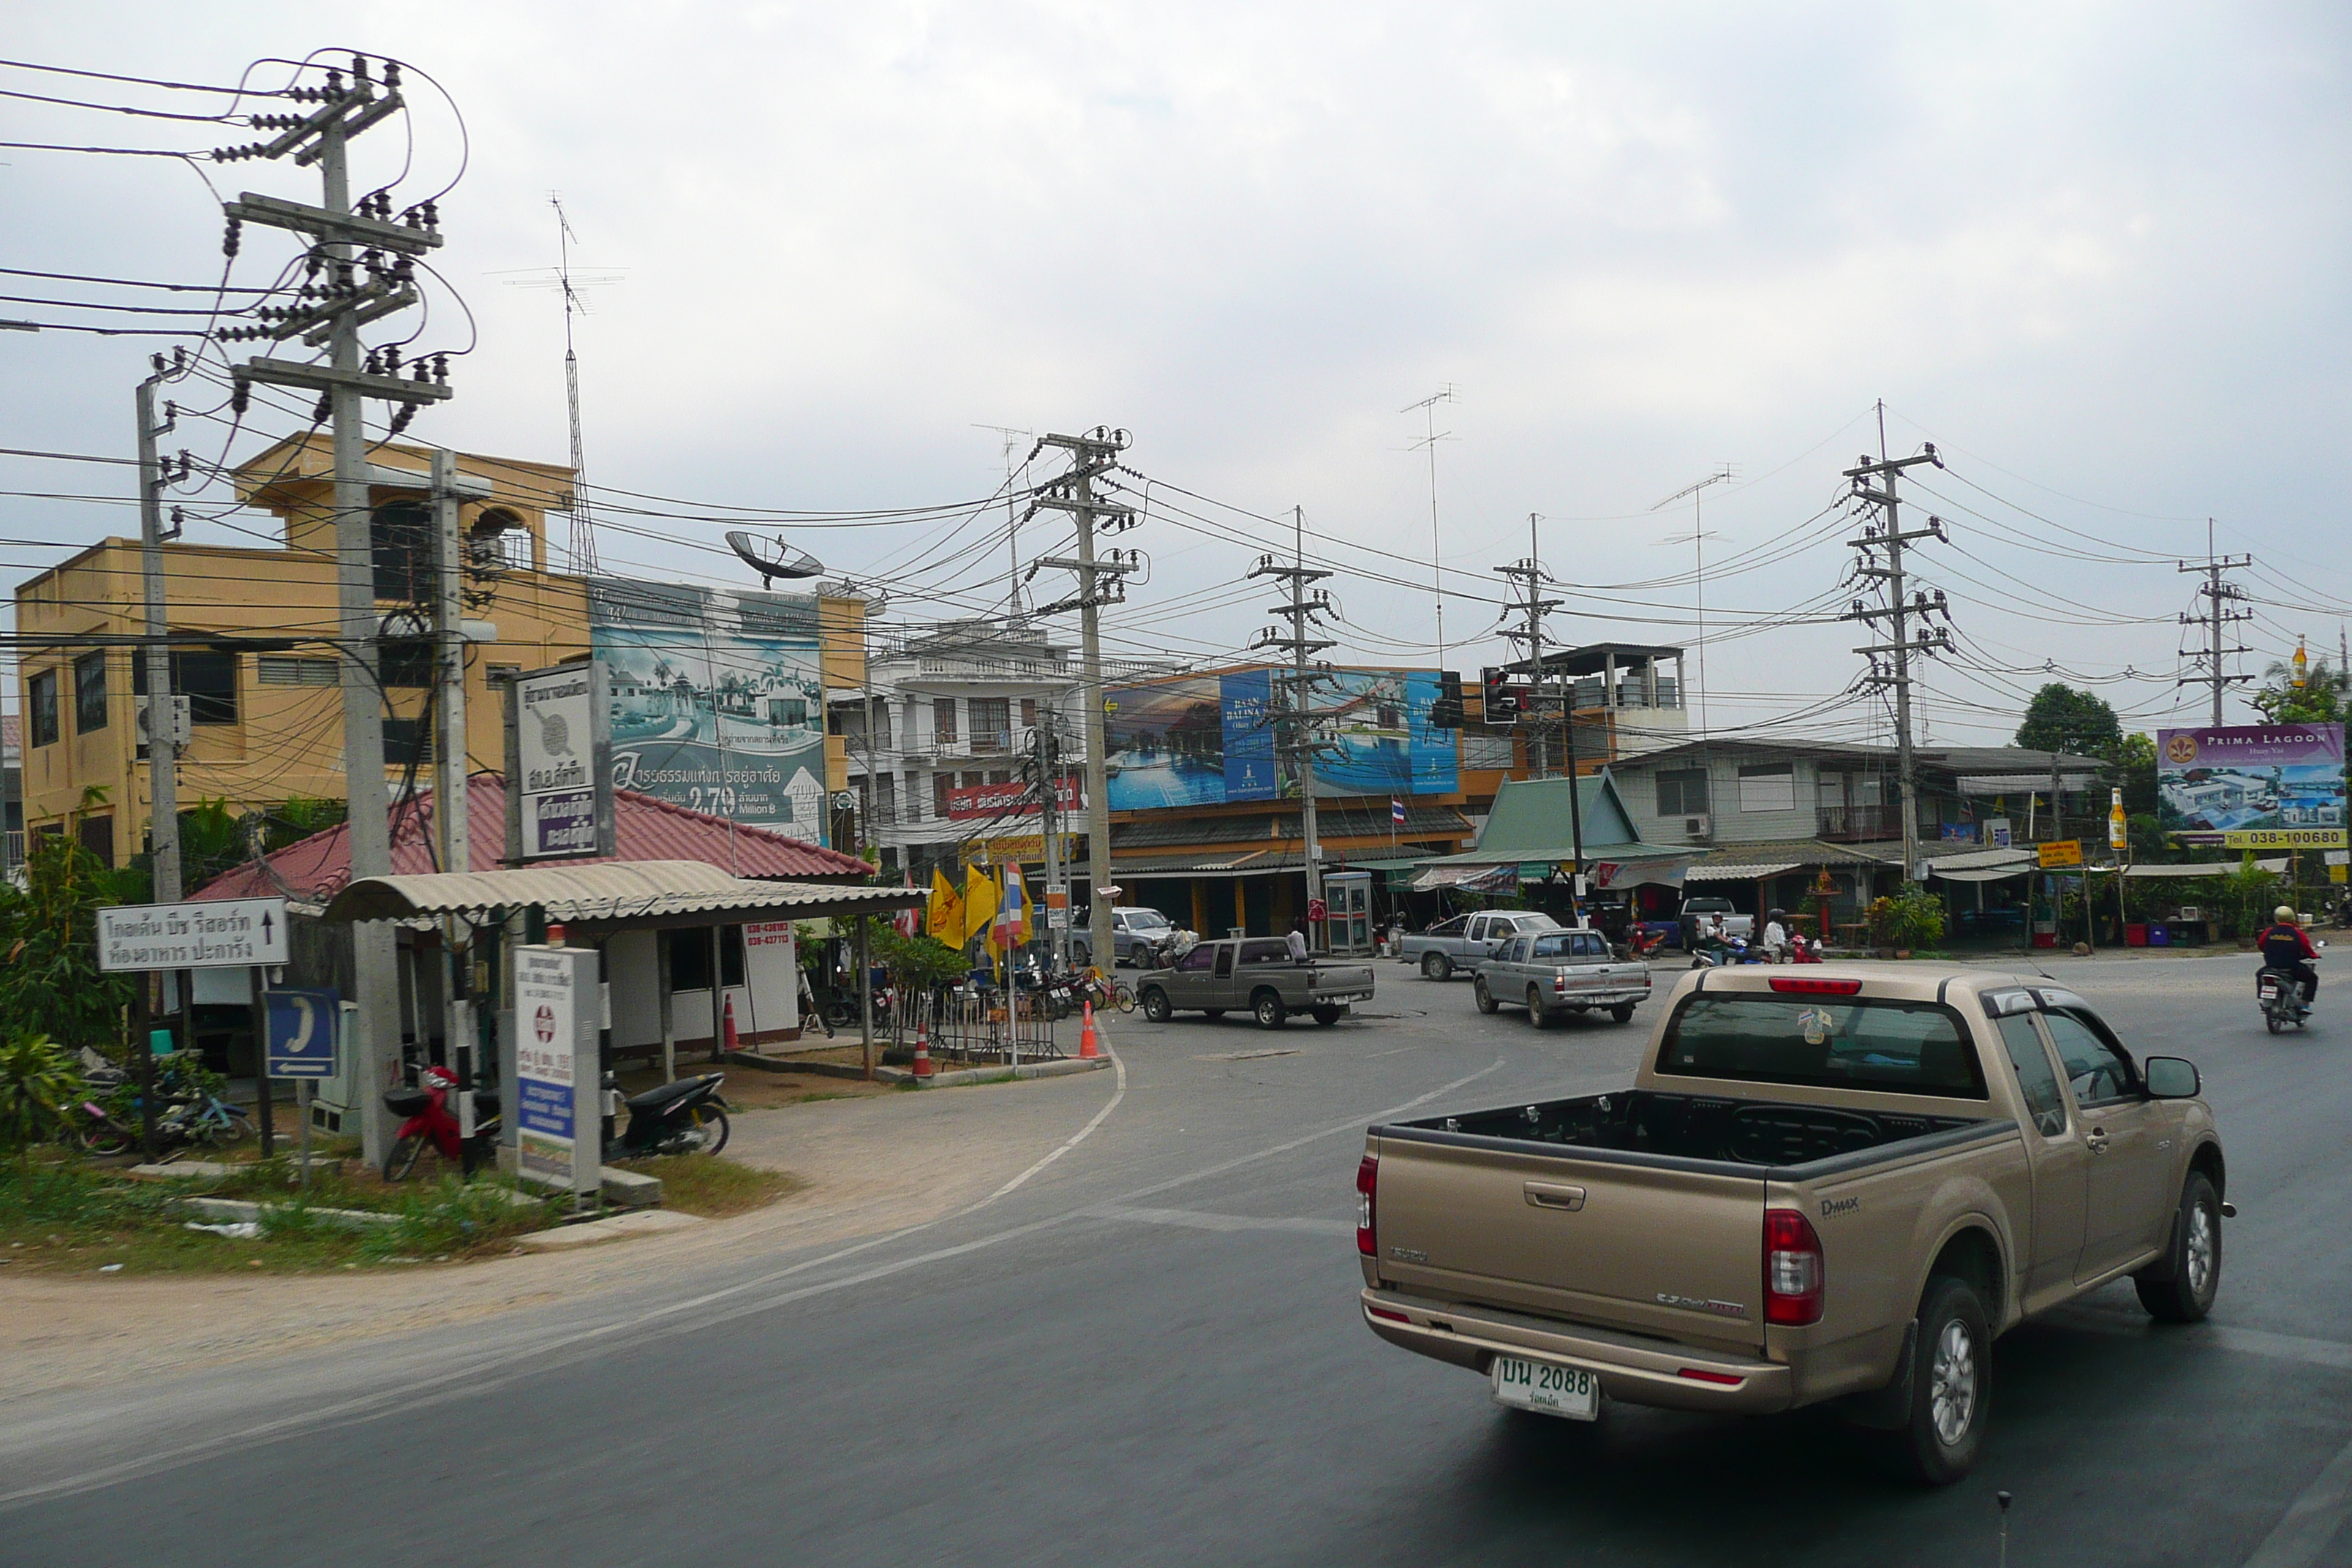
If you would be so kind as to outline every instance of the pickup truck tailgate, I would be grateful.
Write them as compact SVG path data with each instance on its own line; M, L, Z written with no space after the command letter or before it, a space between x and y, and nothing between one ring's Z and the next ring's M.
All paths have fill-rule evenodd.
M1758 1167L1685 1160L1669 1162L1591 1151L1542 1151L1498 1139L1423 1128L1389 1126L1374 1130L1371 1150L1377 1162L1374 1239L1380 1279L1417 1295L1515 1308L1559 1318L1720 1346L1759 1349L1764 1345L1763 1260L1764 1172Z

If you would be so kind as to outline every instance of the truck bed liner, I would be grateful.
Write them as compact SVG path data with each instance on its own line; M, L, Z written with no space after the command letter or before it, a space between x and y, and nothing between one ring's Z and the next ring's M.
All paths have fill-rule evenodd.
M2012 1122L1905 1112L1863 1111L1806 1104L1630 1089L1470 1114L1423 1119L1374 1129L1376 1135L1429 1142L1505 1146L1638 1163L1704 1164L1726 1173L1760 1177L1801 1169L1806 1176L1832 1173L1842 1163L1869 1164L1889 1145L1925 1139L1958 1145L2008 1132Z

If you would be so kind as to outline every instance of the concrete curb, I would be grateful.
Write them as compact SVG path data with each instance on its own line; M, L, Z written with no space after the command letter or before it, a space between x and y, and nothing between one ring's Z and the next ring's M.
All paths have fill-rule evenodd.
M864 1075L862 1068L843 1064L810 1061L797 1061L788 1058L769 1058L740 1050L728 1053L729 1063L770 1072L793 1072L863 1080ZM884 1043L877 1039L877 1056Z
M210 1220L257 1222L262 1218L265 1207L287 1207L282 1205L265 1205L255 1202L215 1198L193 1197L181 1200L187 1208ZM308 1212L311 1217L324 1222L355 1228L394 1223L402 1216L396 1215L341 1209L311 1208Z
M1025 1079L1059 1077L1106 1068L1113 1065L1108 1055L1093 1058L1059 1058L1038 1063L1024 1063L1018 1067L992 1067L937 1073L928 1080L917 1080L908 1070L893 1068L877 1068L877 1079L896 1083L916 1083L919 1087L937 1088L958 1087Z
M655 1209L639 1211L574 1225L562 1226L516 1237L516 1245L525 1250L538 1252L574 1248L639 1235L689 1227L706 1223L698 1217L672 1210Z

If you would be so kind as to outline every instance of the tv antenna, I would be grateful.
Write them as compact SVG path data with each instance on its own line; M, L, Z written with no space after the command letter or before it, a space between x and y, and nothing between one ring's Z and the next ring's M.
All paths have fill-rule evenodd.
M592 313L582 289L614 285L625 280L617 271L575 276L569 267L569 247L578 239L561 204L560 193L551 192L549 199L559 229L559 262L554 268L526 268L521 272L553 275L508 279L509 286L559 290L562 299L566 351L564 358L573 479L570 551L574 571L583 575L595 575L599 571L585 470L580 405L578 367L573 338L573 317Z
M1008 617L1017 621L1022 616L1021 592L1023 565L1018 542L1019 518L1016 496L1008 492L1006 500L1012 573L1008 605ZM973 427L996 432L1001 437L1005 471L1005 489L1011 493L1013 478L1018 468L1012 456L1019 440L1035 435L1032 430L974 422Z
M1654 511L1687 498L1693 505L1693 527L1689 533L1653 542L1658 544L1691 543L1695 551L1695 603L1697 689L1696 694L1701 736L1707 734L1706 698L1706 638L1704 611L1704 548L1706 539L1724 537L1718 532L1704 530L1702 519L1703 491L1710 486L1734 480L1737 477L1735 466L1724 462L1705 478L1653 504L1649 510ZM1687 697L1681 693L1687 711L1690 704Z
M1400 409L1400 413L1424 412L1426 435L1423 439L1412 445L1427 451L1433 542L1433 581L1435 598L1436 664L1442 670L1445 655L1443 579L1438 509L1436 448L1439 441L1454 438L1451 432L1435 432L1433 409L1437 404L1455 401L1455 384L1448 382L1431 396Z

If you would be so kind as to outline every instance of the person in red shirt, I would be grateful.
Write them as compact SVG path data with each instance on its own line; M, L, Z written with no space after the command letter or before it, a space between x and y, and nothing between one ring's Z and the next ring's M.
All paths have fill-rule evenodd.
M2257 938L2265 966L2292 974L2301 984L2305 1005L2309 1005L2315 999L2318 978L2312 963L2319 954L2307 935L2294 921L2294 910L2282 904L2273 912L2273 923L2263 931Z

